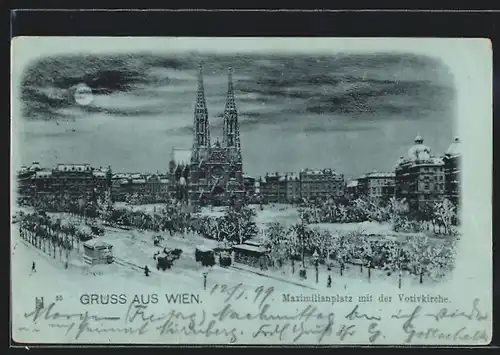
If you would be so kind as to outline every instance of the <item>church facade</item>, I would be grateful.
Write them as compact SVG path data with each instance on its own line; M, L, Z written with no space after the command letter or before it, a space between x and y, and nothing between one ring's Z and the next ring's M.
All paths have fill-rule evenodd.
M232 69L229 67L227 97L223 117L223 125L222 140L217 139L214 143L210 140L210 127L205 97L202 70L200 66L198 74L198 86L193 125L193 143L190 151L174 150L170 168L173 186L177 199L190 204L201 205L229 205L244 197L245 191L243 177L243 166L237 108L236 109L232 77Z

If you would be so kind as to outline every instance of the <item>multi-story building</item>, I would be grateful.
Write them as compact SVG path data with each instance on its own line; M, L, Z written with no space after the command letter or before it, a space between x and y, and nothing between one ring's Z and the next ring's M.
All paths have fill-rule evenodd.
M126 192L125 187L128 183L128 178L129 174L121 173L115 173L117 174L113 174L111 186L112 186L112 200L115 201L125 201L126 199Z
M188 201L188 183L191 167L191 159L192 151L187 149L182 149L174 148L171 154L171 158L169 164L169 190L172 198L175 198L179 200Z
M128 191L127 191L129 195L140 195L144 196L147 192L147 177L145 174L139 173L135 173L130 175L129 184L126 186L128 187Z
M409 150L407 158L401 157L397 163L395 170L395 196L400 199L405 198L408 203L409 210L425 210L426 207L442 200L445 192L445 181L444 164L443 159L432 155L430 148L423 144L424 141L422 137L417 136L414 141L415 143Z
M166 198L168 194L168 188L169 182L167 174L161 174L157 173L151 175L147 177L147 185L146 189L148 194L152 196L156 196L162 199Z
M228 205L237 199L241 199L245 194L242 167L242 158L238 117L235 102L231 67L229 70L228 89L223 117L223 133L222 142L216 141L213 145L210 140L210 131L201 66L199 69L197 97L195 107L193 130L193 141L189 163L180 167L174 156L170 166L171 177L178 198L192 204Z
M343 174L336 173L334 170L330 169L315 170L309 169L302 169L299 174L300 180L300 185L301 197L307 199L314 199L337 198L343 197L345 192L345 186Z
M267 203L283 203L287 202L287 181L285 175L281 175L281 174L277 172L275 173L268 173L261 179L260 184L260 194L262 198L262 202Z
M254 177L247 175L244 174L243 177L243 181L245 189L245 194L249 197L253 197L255 194L255 186L256 180Z
M358 184L357 191L359 195L371 199L377 199L375 200L387 199L394 196L395 186L395 173L383 172L371 172L363 175L357 179Z
M262 201L261 196L261 180L260 178L256 180L254 186L255 192L255 196L257 200L261 202Z
M18 174L20 181L18 194L23 196L24 203L32 204L36 200L41 201L56 200L60 203L85 200L88 201L94 201L110 193L111 187L111 168L103 169L96 169L87 164L58 164L54 169L42 169L38 163L34 163L30 168L23 167Z
M285 175L286 181L286 198L288 203L293 203L298 202L301 198L301 191L300 176L294 173L289 173Z
M34 194L34 190L33 177L38 171L43 170L38 162L33 162L31 166L22 166L20 170L17 173L16 197L19 205L29 204Z
M460 203L460 191L461 187L460 182L461 148L461 144L459 138L455 138L453 142L449 147L445 154L443 159L444 163L445 183L445 191L446 195L453 203L458 204Z
M119 173L112 176L112 195L114 201L127 201L127 199L133 196L139 196L141 201L148 201L148 203L159 202L163 202L169 200L168 189L169 181L166 175L157 173L158 174L145 174L137 173L133 174Z
M359 197L359 188L358 190L359 184L357 179L352 179L346 182L346 193L345 191L346 197L347 197L351 199L355 199Z

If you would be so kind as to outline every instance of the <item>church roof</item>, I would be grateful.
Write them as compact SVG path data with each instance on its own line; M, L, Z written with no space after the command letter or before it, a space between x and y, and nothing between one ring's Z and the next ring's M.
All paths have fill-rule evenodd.
M92 170L90 164L57 164L56 169L56 170L61 171L88 171Z
M360 176L361 180L363 178L393 178L395 177L395 173L393 172L380 172L372 171L374 172L369 172L364 174Z
M340 175L340 174L331 169L312 169L304 168L300 170L300 174L309 175Z
M351 187L357 187L359 184L358 180L350 180L352 181L348 181L346 185L348 188Z
M174 149L172 158L173 162L177 165L186 165L190 164L191 160L191 150L187 149Z

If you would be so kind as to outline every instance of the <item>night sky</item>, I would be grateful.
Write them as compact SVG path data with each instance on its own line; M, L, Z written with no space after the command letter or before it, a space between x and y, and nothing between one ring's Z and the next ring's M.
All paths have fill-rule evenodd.
M453 76L437 58L401 53L375 53L361 54L339 53L307 53L295 54L263 53L153 52L130 52L107 54L84 53L43 57L28 64L21 73L19 114L14 116L19 149L15 165L29 165L33 160L49 167L59 162L89 163L96 167L112 165L114 171L131 172L166 172L173 147L190 148L192 144L192 128L196 89L196 70L200 63L203 67L212 141L221 135L222 116L227 88L227 67L232 66L237 108L239 115L245 173L257 176L270 172L295 172L303 168L332 168L348 177L357 176L369 171L391 171L399 156L406 155L417 133L422 135L435 154L443 154L455 135L455 95ZM75 87L84 83L92 89L94 99L90 105L82 106L74 100Z

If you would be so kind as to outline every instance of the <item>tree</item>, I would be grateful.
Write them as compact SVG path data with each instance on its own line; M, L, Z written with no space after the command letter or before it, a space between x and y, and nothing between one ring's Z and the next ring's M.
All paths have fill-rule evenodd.
M383 270L387 270L389 275L394 272L398 272L398 282L399 288L401 288L402 276L403 263L404 259L403 250L399 243L391 240L384 243L382 249L383 254L384 252L384 262L382 266Z
M110 221L114 211L113 205L110 192L108 191L106 192L105 192L104 196L99 198L97 204L97 206L98 216L105 221L109 222Z
M373 252L372 245L370 239L366 235L362 235L359 240L359 247L361 263L361 272L364 265L368 270L368 278L370 281L371 277L371 272L373 257Z
M277 260L280 267L283 265L283 261L286 255L286 249L285 242L287 235L286 231L283 225L278 222L273 222L268 224L264 234L266 236L266 240L265 247L271 250L271 255L273 259Z
M300 244L300 240L298 234L298 225L293 225L287 229L287 237L284 242L286 251L288 256L291 261L292 273L295 273L295 261L301 260L301 257L299 253Z
M338 221L342 223L347 222L348 220L348 211L345 205L341 204L337 206Z
M391 197L388 202L388 208L389 220L391 224L394 231L397 231L403 227L405 227L404 222L404 215L407 211L406 199L399 200L394 197Z
M343 276L343 272L345 268L345 266L350 260L352 258L354 246L352 242L351 235L341 235L338 239L338 247L336 255L336 258L340 265L341 276Z
M441 201L435 203L434 208L434 212L435 216L438 220L443 226L445 230L445 234L448 234L453 221L456 215L456 206L448 199L446 198Z
M251 238L258 233L258 229L254 220L256 213L252 208L246 206L239 209L227 208L225 214L222 218L221 223L222 221L223 230L228 233L227 239L232 242L241 244L246 240Z
M430 261L430 257L432 257L432 253L431 249L429 245L429 239L424 235L416 235L418 236L407 237L406 243L408 252L408 266L410 269L410 271L419 276L419 282L423 284L423 276L427 269L426 268Z
M319 252L319 256L327 260L329 259L329 253L331 248L329 243L331 242L332 236L330 232L326 230L315 230L311 242L311 250L316 250Z
M334 232L332 233L324 234L323 241L324 244L323 247L326 253L326 260L328 270L332 267L332 263L331 259L333 255L333 259L337 259L337 255L339 247L340 242L339 244L340 237L338 232Z
M446 245L436 243L432 245L428 250L426 256L428 260L426 264L426 272L432 280L437 281L441 279L453 268L454 255L454 250L450 249L449 246L444 246Z

